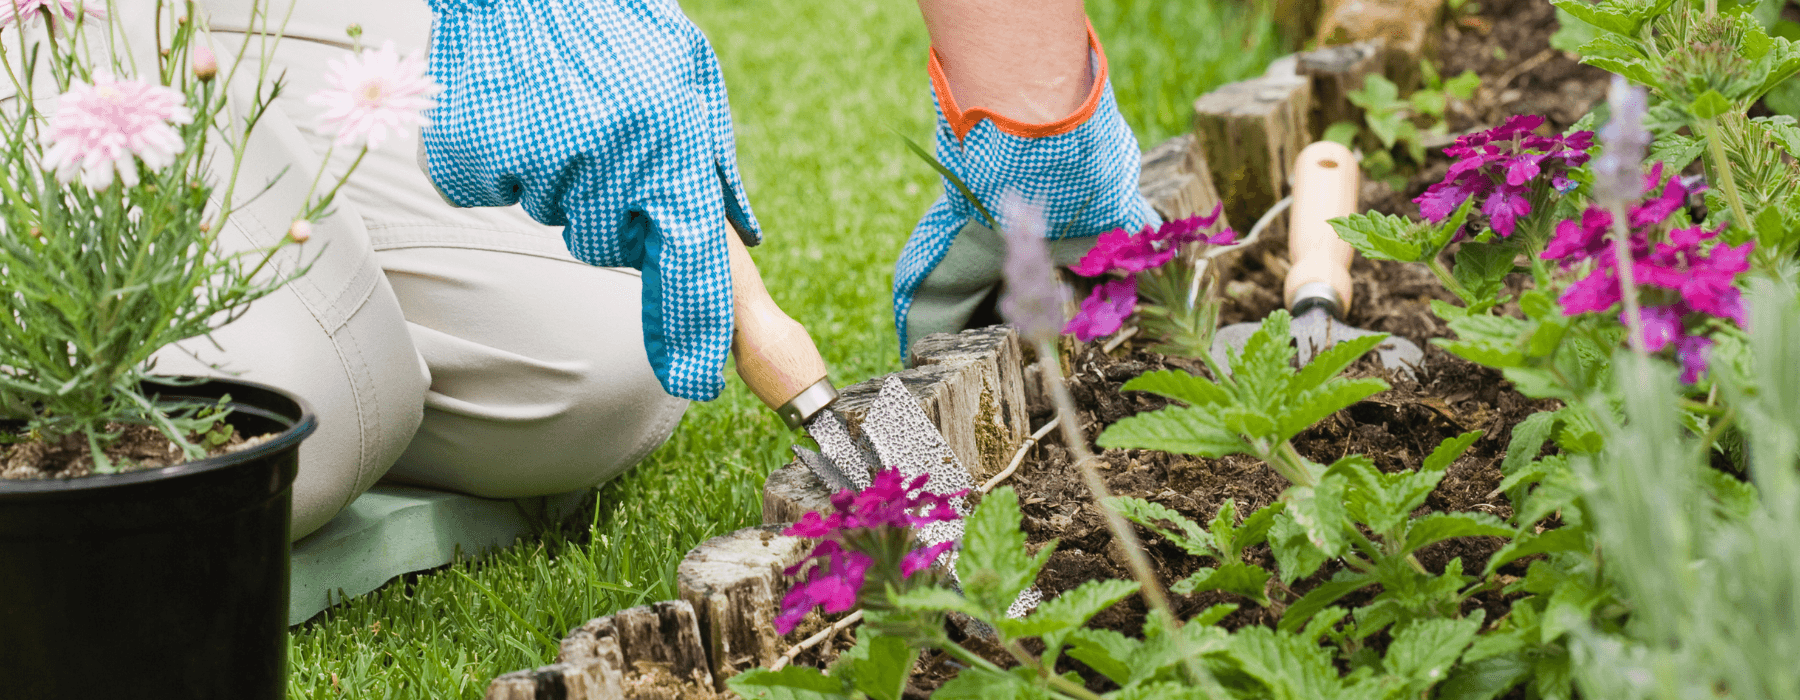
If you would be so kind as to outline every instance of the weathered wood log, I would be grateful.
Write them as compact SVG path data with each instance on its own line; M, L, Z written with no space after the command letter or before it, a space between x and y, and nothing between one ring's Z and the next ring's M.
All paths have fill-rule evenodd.
M1420 78L1419 61L1432 53L1445 0L1332 0L1324 10L1319 34L1321 46L1374 42L1381 47L1378 70L1395 83L1405 92L1416 86Z
M1211 213L1220 200L1218 193L1214 187L1205 156L1192 133L1174 137L1145 152L1142 160L1139 183L1139 192L1166 221ZM1227 221L1219 225L1230 225Z
M1008 326L992 326L953 334L933 334L920 339L913 344L910 355L914 366L968 366L974 370L974 375L957 375L956 380L974 382L978 400L972 425L939 425L947 439L950 432L971 432L980 464L970 463L959 453L973 474L989 474L1003 467L1008 454L1008 446L1018 444L1029 432L1029 419L1027 414L1022 371L1022 350L1016 330Z
M1199 98L1195 103L1195 134L1211 173L1213 184L1224 203L1227 219L1247 229L1287 192L1289 171L1298 152L1312 140L1307 114L1310 108L1310 81L1299 76L1267 76L1225 85Z
M804 464L795 460L772 472L766 480L763 489L763 523L768 524L781 524L797 522L809 511L829 512L831 492L820 479L810 472Z
M560 698L564 700L674 700L716 697L715 687L692 605L679 599L633 608L595 619L571 631L560 645L558 663L536 669L514 672L495 679L487 689L486 700L518 700L526 698Z
M773 663L785 649L781 635L775 629L773 620L788 586L782 571L802 559L810 548L804 539L779 535L782 525L770 525L742 530L708 540L689 552L678 567L677 585L680 599L693 606L702 642L711 661L710 671L718 690L724 691L726 679L748 669Z
M1296 71L1310 80L1312 105L1310 118L1311 136L1316 141L1332 123L1346 121L1359 125L1363 124L1364 110L1350 102L1349 93L1361 90L1368 74L1379 69L1382 52L1380 45L1375 42L1360 42L1325 48L1299 54Z

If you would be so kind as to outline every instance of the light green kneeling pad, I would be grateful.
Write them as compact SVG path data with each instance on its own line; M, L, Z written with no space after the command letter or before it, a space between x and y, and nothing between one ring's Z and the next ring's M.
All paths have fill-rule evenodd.
M554 522L566 517L595 496L592 488L551 496L520 499L490 499L402 485L380 484L367 491L315 533L293 544L291 556L289 625L302 623L334 603L375 590L396 576L449 564L457 555L476 556L514 543L517 538L534 533L533 523Z

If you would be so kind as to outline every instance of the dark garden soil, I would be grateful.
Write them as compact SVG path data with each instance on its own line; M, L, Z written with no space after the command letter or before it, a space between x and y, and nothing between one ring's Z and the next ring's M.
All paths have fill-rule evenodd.
M72 434L53 444L37 440L28 440L0 445L0 479L26 479L71 478L92 474L93 457L84 437L78 434ZM103 448L103 453L124 471L135 471L164 467L189 461L177 445L157 430L149 426L110 424L108 429L121 431L118 439ZM208 456L217 456L247 449L275 437L272 433L247 438L234 429L229 440L209 451ZM198 443L202 436L192 435L189 439Z
M1391 375L1370 355L1351 367L1346 376L1386 378L1393 388L1326 419L1295 438L1295 447L1312 462L1329 463L1348 454L1366 454L1385 472L1412 470L1443 440L1474 429L1485 433L1448 471L1421 511L1477 511L1503 518L1511 516L1511 503L1493 492L1501 481L1500 463L1513 426L1535 412L1557 405L1520 396L1499 372L1458 359L1428 342L1452 333L1429 309L1430 300L1455 300L1423 266L1358 259L1354 266L1355 300L1346 320L1352 325L1407 337L1427 353L1415 379ZM1448 126L1454 134L1494 125L1515 114L1540 114L1556 132L1569 127L1603 97L1608 76L1547 45L1556 28L1553 8L1546 0L1482 0L1479 12L1445 21L1435 62L1446 77L1471 69L1483 78L1475 99L1453 106ZM1037 582L1047 599L1095 578L1130 578L1123 555L1061 444L1045 443L1009 481L1019 493L1027 538L1034 547L1056 539L1060 544ZM1211 459L1144 450L1099 451L1103 477L1115 495L1140 497L1174 509L1204 525L1228 499L1244 514L1273 502L1289 484L1259 460L1244 455ZM1151 353L1135 340L1106 355L1097 342L1078 348L1069 368L1071 386L1090 441L1112 422L1166 405L1157 395L1119 390L1124 382L1145 372L1173 368L1206 377L1200 361ZM1277 308L1287 261L1284 241L1267 241L1241 257L1225 280L1221 323L1255 322ZM1412 198L1442 178L1450 162L1435 149L1427 164L1398 191L1376 181L1364 185L1362 208L1417 217ZM1178 616L1189 617L1221 602L1241 605L1220 623L1228 629L1277 623L1283 607L1263 608L1234 594L1214 591L1171 597ZM1435 544L1417 553L1422 565L1436 573L1459 557L1465 571L1478 573L1504 541L1498 538L1459 538ZM1159 578L1169 585L1214 562L1197 557L1138 527ZM1135 595L1097 616L1091 625L1138 635L1146 609ZM1514 598L1490 589L1465 602L1465 613L1482 607L1491 621L1505 614ZM1295 582L1288 592L1272 580L1272 599L1291 601L1333 575L1341 564L1329 563L1314 576ZM955 670L927 656L917 681L920 691L938 685ZM1277 568L1267 545L1246 552L1246 560L1273 571ZM972 639L964 642L999 663L1010 665L1004 652ZM1338 601L1353 610L1380 590L1372 586ZM1502 582L1523 574L1528 559L1500 568ZM1077 662L1064 659L1062 668L1098 678ZM1099 691L1111 686L1099 678L1089 685Z

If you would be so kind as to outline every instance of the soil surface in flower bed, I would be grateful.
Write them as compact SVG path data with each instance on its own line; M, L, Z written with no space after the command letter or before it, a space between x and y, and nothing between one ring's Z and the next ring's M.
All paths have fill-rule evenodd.
M53 444L33 439L25 439L0 446L0 479L74 478L92 474L94 459L85 438L79 434L72 434ZM178 446L159 431L149 426L112 424L107 427L120 433L118 439L103 447L104 454L125 472L165 467L189 461ZM275 437L269 434L246 438L234 428L229 439L223 444L210 449L207 456L212 457L247 449ZM202 436L190 435L190 441L201 442Z

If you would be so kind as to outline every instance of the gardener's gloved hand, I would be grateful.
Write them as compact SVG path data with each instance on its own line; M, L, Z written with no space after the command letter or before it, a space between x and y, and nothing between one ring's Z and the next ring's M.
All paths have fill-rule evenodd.
M937 104L936 156L993 213L1003 191L1011 187L1044 204L1053 251L1061 265L1074 264L1092 245L1093 237L1119 227L1134 231L1161 221L1137 190L1141 154L1132 132L1119 113L1109 84L1104 53L1090 26L1088 32L1093 80L1087 99L1072 115L1048 124L1026 124L982 110L959 107L951 93L935 49L928 63ZM958 332L1001 280L1002 239L986 225L983 215L945 177L944 194L926 213L903 249L895 271L894 320L903 357L910 341L933 332Z
M733 336L732 300L726 237L727 218L748 246L760 243L760 229L742 192L725 89L711 44L671 0L429 0L435 14L430 71L445 86L422 143L428 173L447 199L457 206L500 206L521 203L530 216L547 225L564 225L566 242L574 257L594 265L634 267L643 271L643 329L648 357L665 390L678 397L709 401L723 388L722 367Z

